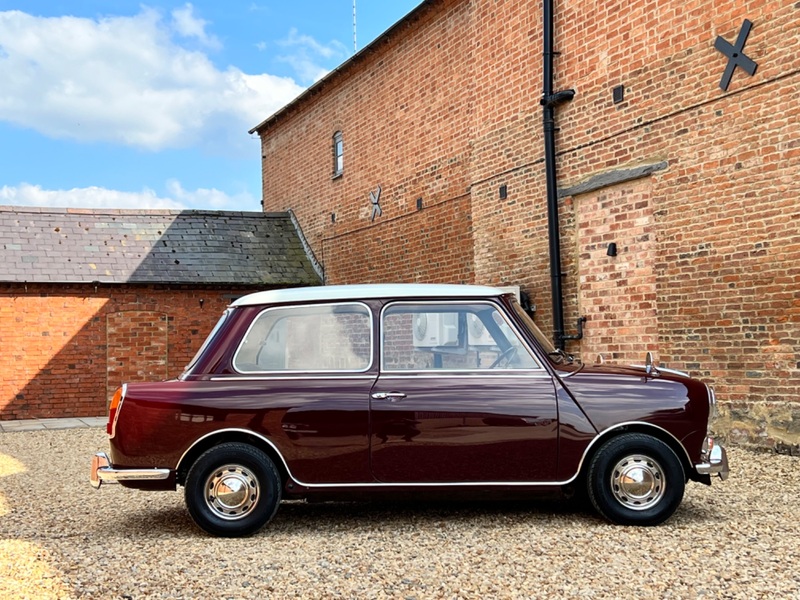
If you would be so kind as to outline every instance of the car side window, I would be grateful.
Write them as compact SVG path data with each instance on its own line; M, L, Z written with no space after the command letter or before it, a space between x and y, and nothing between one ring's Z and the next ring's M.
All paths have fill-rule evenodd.
M492 304L472 303L468 304L424 303L415 304L400 303L391 305L384 310L382 318L382 368L388 371L454 370L458 371L521 370L541 369L540 365L496 306Z
M365 371L370 367L372 355L372 336L371 313L365 305L354 303L332 305L316 305L267 309L256 317L234 357L233 366L240 373Z

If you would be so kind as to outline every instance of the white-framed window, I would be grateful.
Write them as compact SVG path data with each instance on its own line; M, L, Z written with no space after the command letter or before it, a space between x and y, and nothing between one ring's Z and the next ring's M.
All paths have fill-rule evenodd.
M342 131L338 131L333 134L332 143L333 167L333 178L343 175L343 136Z

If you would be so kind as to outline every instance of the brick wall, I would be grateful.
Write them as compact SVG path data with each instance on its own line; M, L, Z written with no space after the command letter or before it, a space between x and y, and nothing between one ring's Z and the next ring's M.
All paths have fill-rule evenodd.
M106 313L106 352L108 389L120 381L159 381L169 378L169 353L168 314L155 310L124 310Z
M418 274L406 266L422 254L442 256L438 269L451 269L455 281L470 281L472 274L468 210L451 224L446 240L424 240L418 230L442 221L443 215L453 213L448 201L463 209L470 201L463 199L469 184L467 173L470 141L471 75L461 70L463 56L470 52L471 42L461 34L470 23L470 3L450 2L442 3L445 19L438 19L439 11L423 9L411 28L403 28L404 35L365 52L353 72L324 86L325 101L308 105L308 110L286 114L262 141L264 206L267 211L293 209L316 256L326 263L326 283L416 279L420 277L451 281L434 267L426 267ZM332 138L337 130L344 132L344 175L333 179ZM370 192L374 192L381 186L380 204L383 214L372 221ZM399 226L415 237L421 242L416 248L394 238ZM384 241L376 243L363 228L374 226ZM448 252L458 256L459 265L443 265ZM424 211L416 216L418 198L423 201ZM407 216L405 223L383 224ZM386 256L369 258L376 249Z
M359 283L397 281L404 282L434 282L471 283L473 279L473 259L471 247L471 227L469 197L464 196L393 219L385 220L376 225L332 236L323 240L323 255L328 283Z
M577 97L559 115L562 186L572 184L601 172L665 159L669 166L648 178L653 216L651 226L658 339L652 346L663 364L686 370L714 384L723 403L725 418L719 426L739 443L786 448L800 444L800 270L800 205L796 193L800 162L800 6L795 2L731 2L724 5L698 1L691 3L645 2L607 8L601 29L592 6L573 2L561 4L559 37L568 40L559 63L561 85L578 87ZM744 51L760 65L752 79L737 68L727 94L718 87L727 59L713 48L718 34L733 44L745 18L755 23ZM615 106L611 100L611 88L625 84L625 102ZM622 252L607 265L634 258L631 252ZM585 266L581 263L574 275L581 278ZM575 201L580 208L588 198L580 196ZM627 209L636 212L636 196ZM620 309L622 298L607 309ZM625 228L624 235L635 234L635 228Z
M626 362L641 361L647 348L669 367L687 370L714 384L723 405L722 429L736 442L778 448L798 447L800 436L800 206L797 195L800 160L800 6L795 1L622 0L599 3L556 1L556 89L576 88L575 100L557 109L558 182L562 189L646 165L662 165L644 178L579 192L560 201L565 323L570 334L579 315L588 316L585 339L567 348L592 362L598 353ZM521 285L538 309L536 319L545 330L552 328L541 114L541 5L519 0L442 0L430 3L262 131L265 210L293 209L325 265L327 282L429 280ZM727 93L718 86L728 60L713 47L718 35L733 43L746 17L754 24L744 52L759 64L753 78L737 68ZM332 181L330 138L339 129L345 140L345 175ZM415 212L419 196L427 207L447 203L459 211L446 226ZM446 245L424 245L415 241L425 227L449 227ZM381 184L384 215L371 221L369 192ZM469 270L456 270L436 258L453 253ZM615 105L611 90L622 84L625 101ZM618 257L604 254L610 241L618 243Z
M584 360L590 361L598 354L613 362L643 363L643 348L658 349L658 298L654 268L656 244L653 222L650 181L644 180L630 185L620 185L577 198L576 208L579 272L578 270L579 310L591 325L587 327L580 349ZM617 257L610 257L607 250L612 243L617 245Z
M4 284L0 289L0 335L4 350L0 355L0 419L96 416L105 414L107 403L116 388L124 382L156 380L175 377L182 372L232 298L242 295L247 291L226 290L157 289L153 287L99 286L96 291L92 285Z

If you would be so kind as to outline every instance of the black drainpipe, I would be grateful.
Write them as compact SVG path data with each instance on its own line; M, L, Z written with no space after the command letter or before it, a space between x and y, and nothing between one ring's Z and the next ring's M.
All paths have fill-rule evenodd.
M564 330L563 302L561 281L562 277L561 266L557 181L556 173L555 126L555 106L573 99L576 90L569 89L553 93L553 37L553 0L543 0L543 95L541 101L543 109L543 122L547 202L550 264L554 343L557 348L564 349L565 339L580 339L580 336L566 336Z

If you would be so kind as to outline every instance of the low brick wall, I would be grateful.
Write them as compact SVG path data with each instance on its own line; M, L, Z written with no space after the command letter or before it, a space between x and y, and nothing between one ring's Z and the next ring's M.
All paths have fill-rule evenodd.
M246 289L210 289L204 290L158 286L110 286L43 284L3 284L0 288L0 338L3 342L3 351L0 355L0 419L101 416L105 414L108 400L118 386L125 382L168 379L179 375L202 343L231 299L248 293Z

